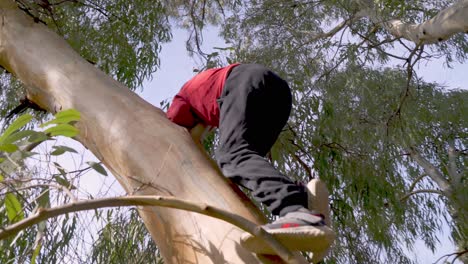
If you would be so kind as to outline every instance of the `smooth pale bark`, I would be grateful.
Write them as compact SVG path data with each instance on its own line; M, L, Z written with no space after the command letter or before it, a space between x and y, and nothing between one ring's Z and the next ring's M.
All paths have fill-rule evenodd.
M362 9L360 15L369 17L371 21L377 24L381 24L393 35L398 38L403 38L418 44L430 44L445 40L457 33L468 33L468 0L462 0L442 10L434 17L422 23L418 24L407 23L399 19L392 19L388 21L382 21L382 19L372 0L356 0Z
M81 112L82 118L77 125L80 130L78 140L98 157L115 176L129 194L138 195L155 195L174 196L181 199L205 203L234 212L258 224L264 221L260 213L252 204L235 186L231 186L220 174L203 152L199 150L186 130L170 122L161 110L146 102L123 85L114 80L83 59L60 37L19 10L14 2L9 0L0 0L0 64L24 83L28 89L28 98L52 113L64 109L74 108ZM161 251L167 263L260 263L259 258L243 249L238 243L241 230L227 223L211 217L179 210L157 207L141 207L140 212L145 224ZM282 263L276 258L277 263Z

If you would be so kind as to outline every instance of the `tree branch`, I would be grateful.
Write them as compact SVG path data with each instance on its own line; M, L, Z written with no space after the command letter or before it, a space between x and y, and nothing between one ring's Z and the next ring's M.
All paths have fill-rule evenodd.
M320 39L328 38L333 36L344 28L348 25L352 23L361 18L363 17L361 16L354 16L350 18L343 21L338 24L332 29L327 32L325 32L314 34L308 39L306 43L310 43L316 41ZM307 31L300 31L301 33L306 34L311 34L311 32Z
M453 184L456 185L460 183L461 183L461 174L457 172L456 159L458 155L458 154L455 149L453 140L449 142L448 151L448 172L453 181Z
M410 156L416 161L418 165L422 167L427 175L433 180L434 180L443 193L447 194L449 193L451 188L449 183L445 178L443 174L433 165L426 159L420 155L420 154L415 148L411 147L409 151Z
M404 201L410 197L410 196L421 193L433 193L441 195L443 195L443 192L439 191L440 190L423 189L422 190L418 190L410 192L411 193L405 194L402 198L401 196L400 201Z
M424 175L421 175L417 178L414 180L409 189L410 192L412 192L416 186L416 184L420 181L425 177L428 175L426 174L422 174Z
M377 24L380 24L392 34L396 37L405 39L413 42L417 44L427 44L436 43L447 39L457 33L463 32L468 33L468 20L466 19L468 16L468 0L462 0L444 9L431 19L419 24L413 24L405 23L399 19L392 19L384 21L372 1L366 0L357 0L358 5L362 8L361 13L365 14L371 21Z
M234 225L247 232L264 240L282 259L288 263L302 263L302 261L294 259L294 254L281 244L270 234L261 227L251 222L245 218L225 210L221 209L201 203L199 204L171 197L153 196L124 196L120 197L98 199L75 202L53 208L41 209L35 214L18 222L6 227L0 227L0 240L12 235L19 231L50 218L56 217L68 213L109 207L132 206L159 206L185 210L198 213L220 219Z

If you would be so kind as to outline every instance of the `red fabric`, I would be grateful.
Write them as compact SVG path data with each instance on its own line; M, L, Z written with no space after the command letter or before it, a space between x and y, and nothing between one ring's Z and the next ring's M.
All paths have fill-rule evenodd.
M202 123L209 126L219 127L219 108L216 100L221 96L225 81L230 71L239 64L232 64L222 68L215 68L204 71L200 73L184 84L180 91L174 98L168 110L167 115L168 118L175 123L188 128L191 128L198 123Z

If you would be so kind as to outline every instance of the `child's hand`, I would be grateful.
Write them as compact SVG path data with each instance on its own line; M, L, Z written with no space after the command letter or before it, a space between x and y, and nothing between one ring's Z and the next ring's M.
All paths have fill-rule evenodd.
M199 123L192 128L189 131L191 135L193 140L198 144L201 144L203 140L206 135L212 128L212 127L206 125L201 123Z

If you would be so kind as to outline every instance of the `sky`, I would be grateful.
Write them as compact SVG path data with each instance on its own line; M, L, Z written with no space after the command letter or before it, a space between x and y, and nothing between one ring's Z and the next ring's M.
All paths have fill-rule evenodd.
M185 82L195 75L193 71L195 64L193 59L187 53L185 44L186 38L186 34L184 30L174 28L172 41L163 45L162 51L160 54L161 63L160 68L153 76L152 80L146 81L143 86L143 91L136 92L144 99L158 107L160 102L166 99L171 100ZM468 65L454 64L454 69L449 69L440 61L436 61L429 64L419 65L417 69L418 73L423 76L426 81L436 81L440 83L444 83L449 89L459 88L468 89L466 82L466 73L468 73ZM124 192L112 177L104 177L94 172L83 176L81 183L81 188L86 189L87 194L97 195L106 190L108 196L123 195ZM408 253L416 259L422 264L435 262L440 256L454 252L454 245L448 240L449 232L447 227L439 233L441 242L434 254L425 247L422 242L418 242L413 253ZM221 47L226 45L213 28L204 33L204 51L209 52L212 47ZM76 143L65 142L68 144L72 144L80 153L84 153L84 161L97 160L94 156ZM76 167L78 162L74 159L70 160L70 155L65 155L59 158L60 162L69 165L71 171Z

